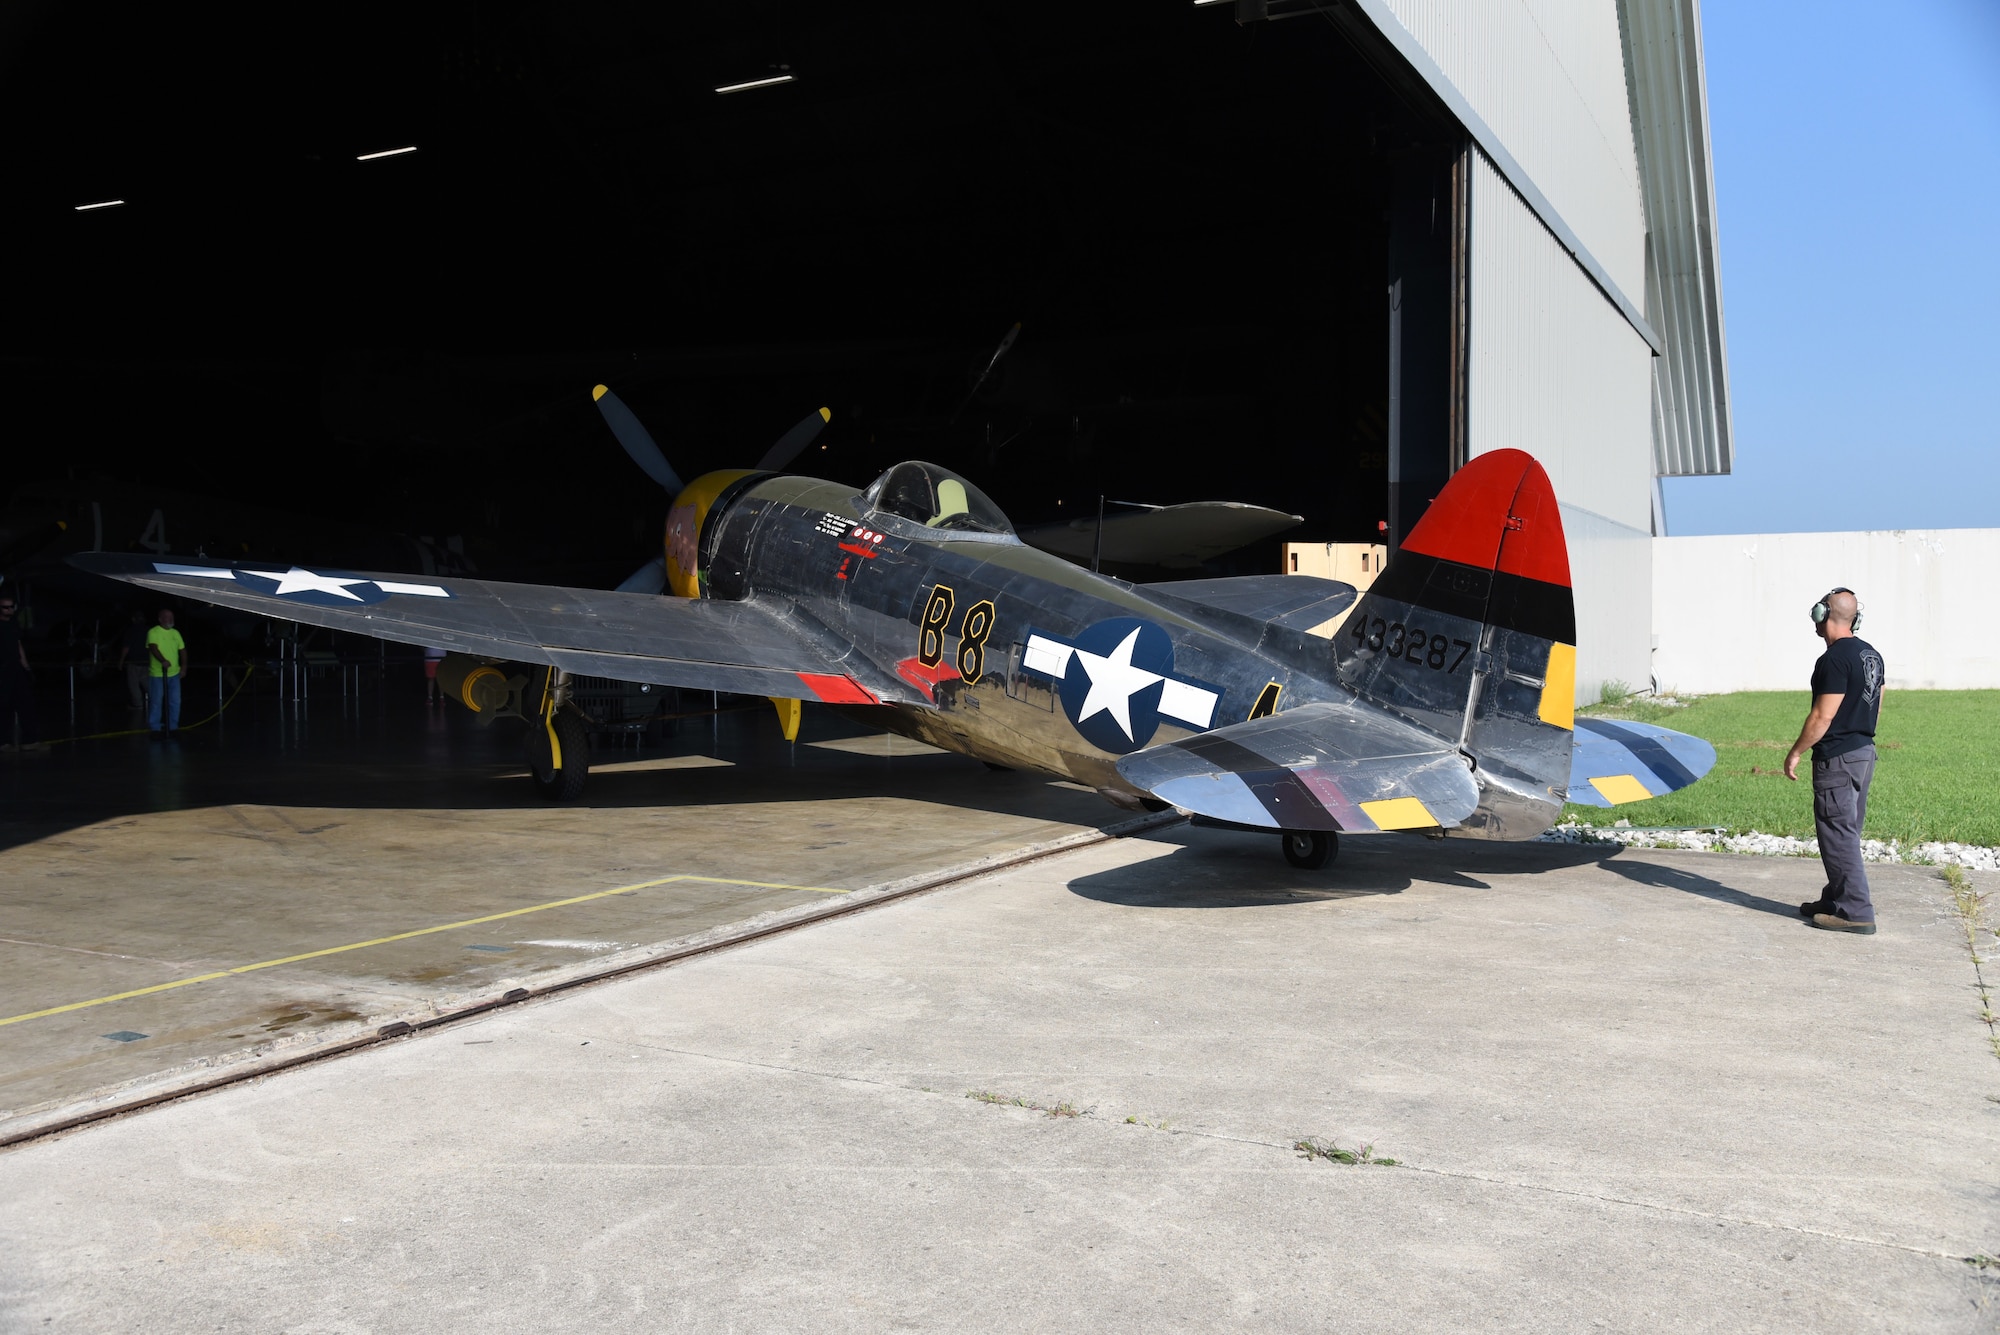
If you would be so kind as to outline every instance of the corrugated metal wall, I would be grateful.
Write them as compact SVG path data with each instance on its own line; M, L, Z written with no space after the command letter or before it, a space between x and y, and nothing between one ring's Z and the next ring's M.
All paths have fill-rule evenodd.
M1510 447L1527 450L1547 468L1564 511L1579 618L1578 696L1591 699L1606 678L1643 686L1650 674L1652 422L1651 351L1488 161L1475 150L1472 155L1467 350L1467 428L1470 454Z
M1665 477L1730 473L1733 449L1711 165L1699 11L1697 0L1622 0L1633 113L1640 151L1642 193L1651 226L1644 312L1663 339L1665 352L1656 366L1656 470Z
M1606 271L1634 303L1642 302L1645 288L1644 220L1617 6L1608 0L1388 0L1387 6L1500 139Z

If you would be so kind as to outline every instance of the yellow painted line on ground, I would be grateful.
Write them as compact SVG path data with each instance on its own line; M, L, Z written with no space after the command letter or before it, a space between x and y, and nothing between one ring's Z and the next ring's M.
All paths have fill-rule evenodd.
M569 906L680 882L697 882L742 887L835 895L851 893L844 889L772 883L690 874L678 874L671 876L535 905L246 965L0 1019L0 1027L270 968Z

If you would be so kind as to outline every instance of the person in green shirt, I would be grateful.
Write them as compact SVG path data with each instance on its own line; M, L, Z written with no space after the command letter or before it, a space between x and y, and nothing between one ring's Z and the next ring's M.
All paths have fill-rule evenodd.
M159 623L147 633L148 677L148 726L156 737L170 736L178 730L181 705L181 685L186 666L185 640L174 627L174 614L171 609L161 609L158 619Z

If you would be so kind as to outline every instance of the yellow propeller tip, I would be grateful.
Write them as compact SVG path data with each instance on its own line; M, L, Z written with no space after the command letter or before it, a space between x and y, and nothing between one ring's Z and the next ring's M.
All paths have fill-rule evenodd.
M830 422L831 414L830 409L823 406L818 410L823 422Z
M608 387L604 385L600 384L593 387L592 396L594 401L599 400L608 392Z

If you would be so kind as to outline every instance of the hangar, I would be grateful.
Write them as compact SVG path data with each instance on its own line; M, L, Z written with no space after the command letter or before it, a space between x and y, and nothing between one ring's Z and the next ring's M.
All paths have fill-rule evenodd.
M1018 523L1061 519L1112 501L1250 500L1306 516L1300 539L1395 541L1466 458L1502 447L1530 450L1553 476L1573 551L1581 638L1577 691L1649 676L1650 534L1665 530L1657 477L1729 471L1731 442L1698 11L1695 0L1586 0L1465 7L1404 0L1234 0L1039 11L889 5L850 10L749 3L705 10L467 2L424 12L350 6L257 35L204 15L148 11L107 29L79 10L29 6L12 23L5 58L22 242L6 364L21 479L106 479L384 531L456 537L491 573L609 583L658 550L658 498L630 481L585 392L608 379L692 468L742 464L815 403L836 411L809 471L859 483L901 457L930 456L980 479ZM94 523L101 546L185 552L236 534L143 502ZM1261 547L1218 562L1218 572L1270 569Z
M208 1064L318 1051L672 954L693 937L847 909L864 897L1128 828L1098 787L979 764L821 712L791 746L758 698L732 719L705 685L662 748L599 760L585 802L554 810L533 796L513 732L424 704L417 648L305 644L260 616L190 613L190 719L243 699L186 746L139 737L109 657L127 613L63 558L232 559L608 590L660 553L666 502L613 440L591 389L611 384L687 477L749 464L817 406L832 412L796 471L859 487L901 460L927 459L985 491L1018 526L1069 521L1124 503L1248 501L1304 517L1286 540L1400 543L1458 469L1534 454L1560 502L1574 583L1577 694L1649 676L1650 556L1662 474L1727 471L1730 443L1698 20L1692 0L1436 7L1365 0L1093 6L1061 13L912 6L561 7L471 0L425 11L343 6L252 33L211 14L148 10L107 25L72 7L17 7L0 34L0 98L15 129L17 263L1 360L12 463L0 553L51 724L68 686L70 746L0 762L0 864L15 1065L0 1067L0 1140L111 1107L90 1091L211 1077ZM1271 574L1278 551L1264 544L1217 556L1205 575ZM1566 716L1559 674L1538 669L1536 717ZM638 698L606 677L591 717L609 723ZM1113 649L1042 636L1054 662ZM1058 707L1049 683L1007 698ZM1213 677L1175 676L1198 704ZM1279 700L1261 679L1231 699ZM1386 812L1414 830L1436 812Z

